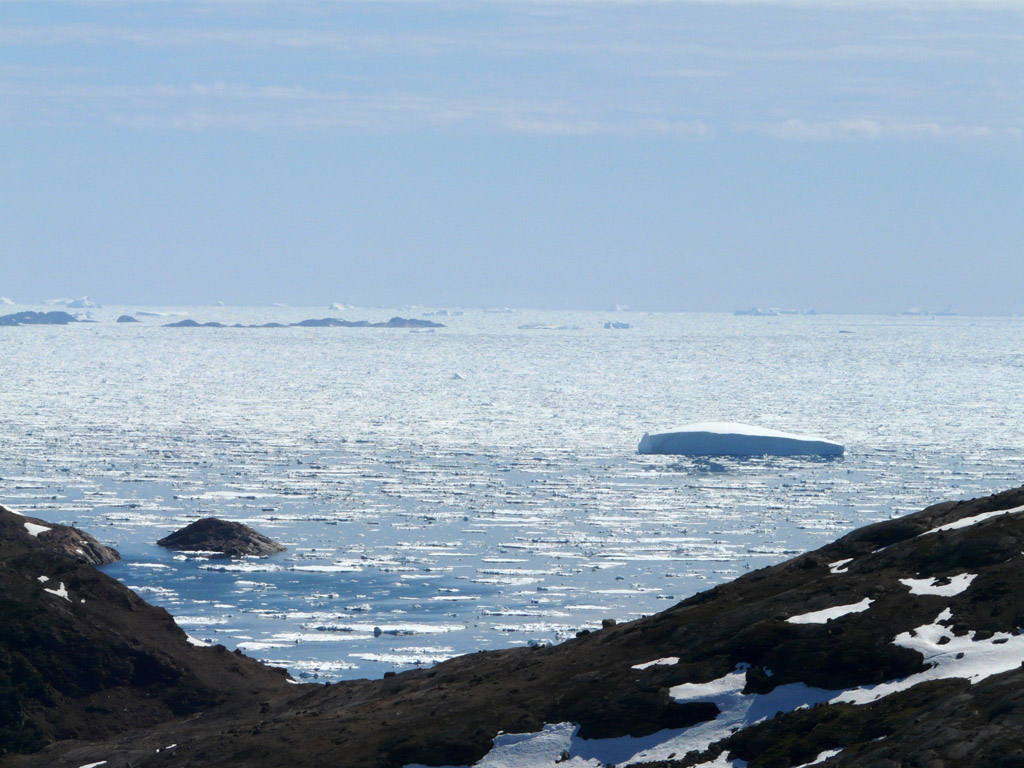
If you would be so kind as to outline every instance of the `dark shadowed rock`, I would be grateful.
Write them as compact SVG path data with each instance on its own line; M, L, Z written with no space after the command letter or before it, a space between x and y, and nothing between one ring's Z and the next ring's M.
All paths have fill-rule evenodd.
M33 311L23 311L16 313L0 316L0 326L41 325L63 325L78 322L77 318L69 313L62 311L39 312Z
M130 315L122 315L117 318L116 323L136 323L140 322L138 319Z
M260 556L278 553L287 550L284 546L244 524L211 517L198 520L158 541L157 545L175 550L215 552L227 557Z

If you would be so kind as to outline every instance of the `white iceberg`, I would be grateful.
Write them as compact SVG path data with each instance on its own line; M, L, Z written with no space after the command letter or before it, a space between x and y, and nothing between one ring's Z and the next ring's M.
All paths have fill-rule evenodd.
M791 434L749 425L721 422L709 422L686 425L678 431L653 435L645 433L638 446L638 454L664 454L702 456L742 456L759 455L792 456L810 455L823 456L838 456L844 453L844 445L819 437Z

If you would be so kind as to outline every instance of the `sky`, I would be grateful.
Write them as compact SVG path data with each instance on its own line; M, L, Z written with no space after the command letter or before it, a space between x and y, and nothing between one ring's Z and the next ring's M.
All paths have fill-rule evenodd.
M21 303L85 295L105 304L325 304L604 309L617 304L652 311L727 311L756 305L838 312L890 312L916 308L988 315L1024 313L1024 1L794 0L207 0L0 0L0 294Z

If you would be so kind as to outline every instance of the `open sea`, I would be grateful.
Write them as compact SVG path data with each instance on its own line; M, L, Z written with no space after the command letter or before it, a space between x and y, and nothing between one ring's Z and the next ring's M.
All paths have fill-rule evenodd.
M76 524L121 551L124 560L103 570L170 612L190 635L289 668L298 679L373 677L478 650L563 640L610 617L622 621L657 612L703 589L824 544L854 528L949 499L973 497L1024 483L1024 319L987 317L679 314L454 310L441 317L421 308L333 310L289 307L128 307L89 309L95 324L0 328L0 503L51 521ZM842 459L769 458L704 460L636 454L639 437L699 421L734 421L831 438L847 445ZM154 541L201 516L243 521L290 547L272 558L225 561L170 552ZM182 317L227 323L289 322L327 316L378 321L395 315L436 319L447 327L433 331L379 328L164 328ZM114 324L122 313L136 314L141 324ZM605 329L606 322L629 323L628 329Z

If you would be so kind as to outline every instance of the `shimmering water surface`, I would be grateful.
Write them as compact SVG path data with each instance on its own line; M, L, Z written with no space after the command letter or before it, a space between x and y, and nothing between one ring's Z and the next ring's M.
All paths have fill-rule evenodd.
M140 325L114 324L113 318L138 306L94 309L94 325L0 328L0 501L29 514L82 527L121 550L125 560L104 570L172 612L190 635L287 666L297 676L327 679L375 675L480 649L563 639L606 618L628 619L657 611L708 586L825 543L852 528L951 498L965 498L1020 484L1024 417L1024 322L1015 318L675 315L467 310L433 333L391 329L174 329L161 326L179 315L145 316ZM848 446L841 459L696 459L636 455L640 435L702 420L728 420L826 436ZM162 550L154 540L202 515L247 522L289 546L282 556L240 561L209 560ZM351 319L424 316L424 310L345 310L210 307L150 309L228 323L283 322L330 315ZM609 320L630 323L629 330L604 329Z

